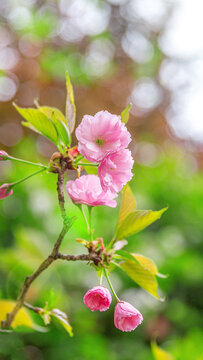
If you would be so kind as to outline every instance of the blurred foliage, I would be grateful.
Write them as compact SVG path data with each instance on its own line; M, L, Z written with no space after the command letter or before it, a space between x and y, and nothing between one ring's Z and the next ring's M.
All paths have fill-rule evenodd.
M82 360L133 360L153 360L150 342L155 339L162 349L173 355L176 360L201 360L203 356L202 350L203 336L202 324L203 312L202 260L203 248L202 236L203 232L202 210L203 184L201 149L189 142L177 144L165 115L172 100L183 91L187 83L189 71L185 63L164 53L164 27L170 19L175 2L158 0L154 1L134 0L57 0L9 0L0 2L0 99L1 103L0 134L0 146L15 156L38 162L46 162L56 149L39 136L33 136L30 131L21 128L20 119L10 102L15 99L20 107L33 107L34 99L39 98L39 103L60 108L64 114L65 94L65 70L69 72L74 84L77 109L77 122L85 113L92 114L104 108L118 114L132 101L128 126L133 138L131 149L135 158L135 176L131 183L139 209L149 208L157 210L169 205L168 210L161 219L145 230L129 238L126 249L133 253L141 253L155 261L160 272L168 276L166 280L158 278L159 286L167 298L162 304L138 286L120 270L112 272L112 279L119 296L135 305L144 315L144 322L134 333L124 334L115 329L113 323L113 304L107 313L91 313L83 304L82 299L86 290L98 282L94 269L90 269L83 263L56 263L33 284L27 299L31 304L44 307L46 300L51 308L58 308L67 313L74 332L74 337L70 338L57 322L51 325L48 333L0 333L0 359L7 360L56 360ZM56 175L46 173L17 186L13 196L0 203L0 298L16 299L25 276L34 270L50 250L61 228L61 223L56 194ZM103 236L105 242L111 238L115 228L119 210L100 207L93 210L95 232L97 236ZM67 199L69 212L78 218L64 242L63 251L69 253L81 253L82 247L74 239L87 237L85 224L78 209ZM20 166L15 163L0 162L1 182L14 181L32 172L32 166ZM34 322L43 327L43 321L30 312ZM182 103L178 108L182 114L183 108Z
M166 150L162 149L151 167L135 163L135 179L131 184L140 208L148 207L158 209L169 203L169 209L163 218L145 230L129 238L127 250L149 256L157 263L160 272L169 275L166 281L159 278L159 286L168 296L163 304L153 299L149 295L139 288L121 271L112 273L112 279L120 297L131 302L144 314L144 323L134 333L122 334L113 327L113 305L108 312L100 314L92 313L83 306L82 298L87 288L97 283L95 271L82 264L66 264L57 262L34 283L29 293L28 301L37 306L44 306L46 301L50 302L50 306L59 308L68 314L75 333L74 338L69 339L67 335L51 325L49 333L43 334L0 334L0 340L4 345L0 347L0 355L9 354L11 359L15 359L17 355L13 348L5 345L9 340L17 343L21 358L29 358L29 353L39 353L42 359L63 359L66 352L71 359L91 359L95 357L103 359L132 359L132 354L136 352L134 359L152 359L149 340L155 337L162 342L166 342L165 348L178 360L186 359L201 359L202 347L203 333L201 329L202 307L202 234L203 228L200 207L203 194L202 174L191 169L191 155L187 155L180 148L167 145ZM16 188L13 196L0 203L1 217L0 237L2 250L0 255L1 297L15 298L26 274L30 274L49 251L61 227L57 200L54 192L56 178L54 174L43 174ZM110 239L116 226L116 219L119 209L112 210L104 207L94 208L93 220L97 236L103 235L105 241ZM63 247L64 252L73 253L81 253L81 245L73 240L77 237L85 238L87 236L85 224L77 208L68 199L68 210L78 218L66 238ZM6 163L1 164L3 177L13 179L26 175L29 167ZM32 139L26 138L14 150L17 155L27 149L27 154L34 160L35 146ZM42 325L36 317L35 322Z

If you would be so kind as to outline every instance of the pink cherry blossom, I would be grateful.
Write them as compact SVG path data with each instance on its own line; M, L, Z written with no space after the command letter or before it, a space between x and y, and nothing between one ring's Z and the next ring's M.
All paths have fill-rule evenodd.
M86 306L92 311L98 311L102 312L108 310L109 307L111 303L112 299L111 295L108 289L104 287L100 286L96 286L91 289L87 291L87 292L84 296L83 301Z
M5 151L1 150L0 151L0 161L3 160L7 160L8 156L8 155Z
M143 320L143 318L140 312L130 304L128 302L120 301L122 302L118 302L115 308L114 317L114 321L115 327L122 331L127 332L134 330L138 325L140 325Z
M4 184L0 186L0 199L3 199L7 197L12 195L13 194L13 190L11 189L10 184Z
M123 149L119 151L108 155L103 159L98 168L98 173L100 177L101 184L104 191L110 190L112 192L117 192L121 191L122 187L129 181L130 181L133 175L131 171L134 163L130 150L126 149Z
M120 116L112 114L107 111L100 111L93 116L89 115L85 115L82 120L80 124L76 130L76 136L79 142L78 145L79 152L87 159L94 162L94 161L99 162L108 154L115 151L118 151L127 147L131 140L131 137L124 123L121 122Z
M105 205L111 207L115 207L118 205L114 199L118 195L109 191L105 192L103 190L98 176L94 175L84 175L74 181L67 181L66 187L68 194L73 202L77 204L85 204L91 206Z

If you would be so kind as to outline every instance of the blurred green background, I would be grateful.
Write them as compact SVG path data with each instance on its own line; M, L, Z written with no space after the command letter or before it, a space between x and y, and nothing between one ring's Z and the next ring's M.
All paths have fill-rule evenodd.
M196 9L186 46L182 41L186 13L191 21L189 1L133 0L59 0L7 0L0 3L0 147L16 157L46 163L56 149L49 141L20 126L21 119L12 106L14 100L22 107L32 106L36 98L40 104L58 107L64 112L65 102L65 70L69 72L74 86L78 124L84 114L92 114L103 109L119 114L128 103L133 102L128 128L133 138L130 147L135 158L134 177L131 183L139 208L157 210L169 204L169 209L158 222L129 239L128 250L148 256L156 262L161 273L168 274L168 278L159 280L161 290L166 297L165 303L160 302L138 287L124 274L116 271L112 273L112 280L120 297L136 306L144 316L144 323L134 333L122 333L113 326L113 306L105 313L92 313L83 305L82 298L87 289L99 283L95 271L82 263L55 263L32 285L27 300L35 306L44 306L46 301L67 313L74 330L74 337L70 338L57 324L52 324L48 333L24 333L0 334L0 359L11 360L93 359L102 360L152 360L150 341L154 338L178 360L203 360L203 286L202 282L203 274L202 257L203 212L202 208L203 190L202 166L203 162L202 97L201 81L203 65L199 33L193 24L199 21L198 13L202 9L201 1L196 1ZM16 299L25 276L31 273L49 252L61 228L61 223L56 194L56 175L44 174L14 188L14 195L0 203L0 298ZM103 207L94 208L93 222L97 235L103 237L106 243L113 235L119 208L114 210ZM78 210L67 198L69 213L77 215L77 220L64 241L63 251L67 253L83 253L83 247L76 242L74 238L87 236L85 225ZM8 162L0 162L0 183L17 180L33 171L31 166ZM69 178L74 177L70 171Z

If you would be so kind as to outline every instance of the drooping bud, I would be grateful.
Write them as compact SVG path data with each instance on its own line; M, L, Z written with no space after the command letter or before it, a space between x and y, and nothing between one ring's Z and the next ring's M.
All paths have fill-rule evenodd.
M91 289L87 291L87 292L84 296L83 301L86 306L92 311L98 311L102 312L108 310L109 307L111 303L112 299L111 295L108 289L104 287L100 286L96 286Z
M9 157L9 156L5 151L1 150L0 151L0 161L3 161L8 159Z
M70 155L75 158L77 157L79 153L78 148L79 147L76 146L72 147L72 148L68 150L69 155Z
M128 332L133 330L139 325L140 325L143 320L143 318L140 312L130 304L127 302L122 301L118 302L115 308L114 317L114 321L115 327L124 332Z
M12 195L13 194L13 190L12 189L11 184L4 184L0 186L0 199L3 199L7 197Z

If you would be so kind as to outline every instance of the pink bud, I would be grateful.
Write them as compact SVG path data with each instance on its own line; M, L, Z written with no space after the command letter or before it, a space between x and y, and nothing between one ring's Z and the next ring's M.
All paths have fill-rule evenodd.
M0 151L0 161L5 160L7 160L9 156L5 151L1 150Z
M109 307L111 303L112 299L111 295L108 289L101 286L96 286L91 289L87 291L87 292L84 296L83 301L86 306L92 311L100 311L100 312L108 310Z
M128 302L120 301L122 302L118 302L115 308L114 317L114 321L115 327L122 331L127 332L134 330L138 325L140 325L143 320L143 318L140 312L130 304Z
M7 197L12 195L13 193L13 191L10 184L4 184L0 186L0 199L3 199Z
M78 147L76 146L74 147L69 150L69 154L74 157L78 157L76 156L79 154Z

